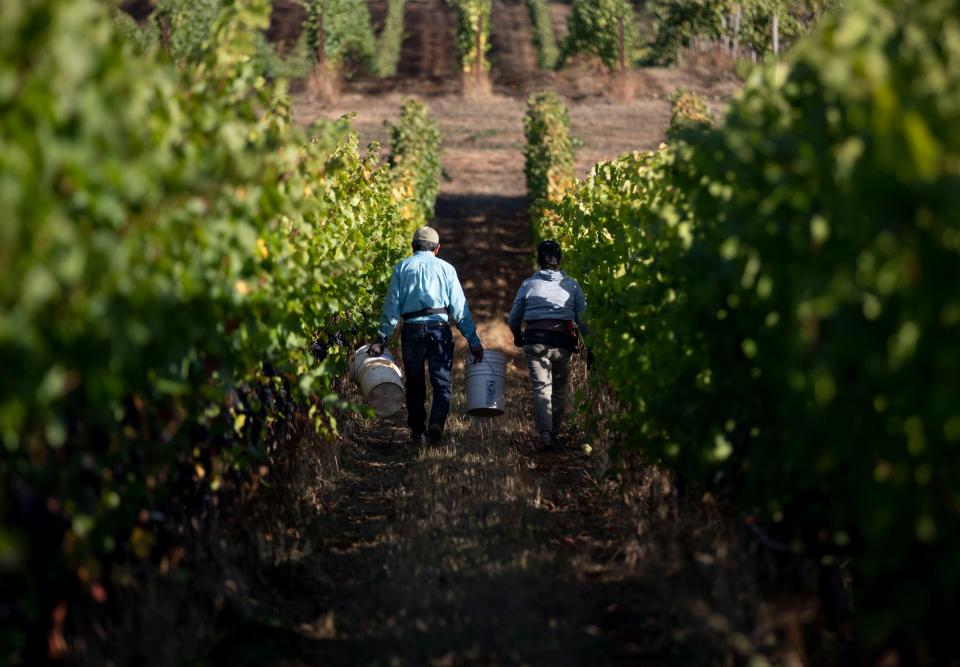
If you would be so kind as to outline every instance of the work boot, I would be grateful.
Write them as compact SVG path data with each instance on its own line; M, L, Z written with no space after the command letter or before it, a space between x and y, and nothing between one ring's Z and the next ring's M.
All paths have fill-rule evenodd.
M439 444L442 438L443 428L440 424L433 423L429 425L427 432L427 438L431 444Z
M539 439L539 445L541 450L544 451L553 449L555 442L553 435L550 431L545 430L540 432Z
M427 438L426 434L421 432L422 433L413 433L411 437L411 445L416 448L421 448L427 445Z

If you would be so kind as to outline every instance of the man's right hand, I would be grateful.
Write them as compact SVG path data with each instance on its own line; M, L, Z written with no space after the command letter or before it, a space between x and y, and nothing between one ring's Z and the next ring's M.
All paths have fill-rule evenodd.
M517 329L512 331L514 339L514 345L519 348L524 347L525 343L524 336L521 330Z
M470 352L473 357L474 364L482 363L484 353L482 345L470 348Z
M369 345L368 350L368 356L373 357L379 357L383 355L384 349L384 344L381 342L377 342Z

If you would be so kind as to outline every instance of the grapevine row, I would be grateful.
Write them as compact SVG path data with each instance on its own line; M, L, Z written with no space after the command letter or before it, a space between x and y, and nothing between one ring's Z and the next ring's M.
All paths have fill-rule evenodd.
M530 206L530 215L536 237L550 236L550 222L555 219L547 207L551 203L559 203L576 182L574 171L574 140L570 133L568 112L560 97L553 92L541 91L529 96L524 122L526 143L524 148L526 184Z
M490 63L487 56L490 46L489 37L492 0L447 0L456 10L458 21L458 43L460 54L462 72L478 76L490 70Z
M379 165L378 154L362 155L348 121L317 124L306 135L294 125L282 85L269 85L252 53L269 17L265 2L224 3L190 65L143 56L114 26L106 6L94 0L15 0L0 28L0 119L0 204L7 215L0 231L0 444L0 576L4 584L1 654L18 656L29 633L50 620L51 605L75 591L94 596L110 586L113 564L160 557L150 523L179 494L214 494L251 470L265 471L281 455L296 412L321 440L335 436L339 403L335 385L347 362L346 334L367 335L375 325L375 307L394 263L405 253L412 223L393 191L397 176ZM392 162L400 165L409 146L426 145L409 180L422 208L437 186L435 127L418 107L415 126L401 118Z
M730 0L708 4L695 0L660 0L643 11L643 17L653 28L655 36L648 45L640 39L637 14L628 0L575 0L568 20L568 35L559 46L554 33L549 4L546 0L526 0L539 68L554 69L579 53L599 57L609 69L628 68L643 63L669 63L677 60L682 49L690 47L696 39L710 39L716 43L741 44L761 56L771 52L770 17L779 19L778 40L793 43L807 24L833 4L833 0ZM366 3L362 0L313 0L304 3L307 13L303 33L289 54L281 57L261 32L255 35L254 58L270 78L319 76L335 80L351 65L359 65L378 77L395 77L404 35L405 0L387 0L385 25L379 37L375 37ZM165 49L175 60L189 61L200 57L223 0L166 0L159 2L149 20L139 26L122 10L114 9L115 20L143 51ZM447 0L456 10L462 71L481 76L491 68L488 56L492 5L490 0Z
M425 104L419 100L408 99L403 102L400 119L397 125L390 128L392 151L389 159L393 196L401 204L401 216L410 225L416 227L428 224L433 218L442 170L440 159L441 136L437 121L429 113Z
M670 146L600 164L554 211L561 221L554 227L567 251L567 270L585 286L595 336L592 342L601 376L624 406L615 423L625 443L695 483L724 492L783 541L832 567L849 559L863 639L872 647L911 639L919 665L953 641L950 621L960 614L960 301L960 75L954 65L960 56L960 12L947 0L860 0L799 44L787 62L756 71L720 126L711 127L704 108L686 99L692 119L676 129Z
M404 22L405 0L387 0L387 9L384 27L377 41L375 63L374 69L380 77L390 78L396 76L404 35Z
M555 68L559 61L560 54L552 22L550 10L550 4L548 0L526 0L533 36L533 40L537 58L537 65L542 69L549 70Z

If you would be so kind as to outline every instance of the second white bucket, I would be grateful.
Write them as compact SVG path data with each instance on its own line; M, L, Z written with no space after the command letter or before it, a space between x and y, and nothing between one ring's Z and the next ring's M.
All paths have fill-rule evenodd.
M361 392L367 402L378 416L389 416L403 408L405 393L401 372L389 351L385 350L383 356L371 357L367 354L368 346L364 346L356 351L350 373L360 385Z
M474 365L472 356L468 354L465 361L468 410L469 415L492 417L500 416L505 413L504 390L507 358L504 353L496 350L484 350L483 361Z

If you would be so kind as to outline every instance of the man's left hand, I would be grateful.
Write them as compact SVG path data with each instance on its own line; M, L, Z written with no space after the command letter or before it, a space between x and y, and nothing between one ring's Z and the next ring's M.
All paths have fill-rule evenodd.
M378 357L383 355L387 340L382 335L378 335L377 341L369 346L367 352L370 357Z
M482 363L484 352L482 345L478 345L478 346L470 348L470 352L473 357L474 364Z

